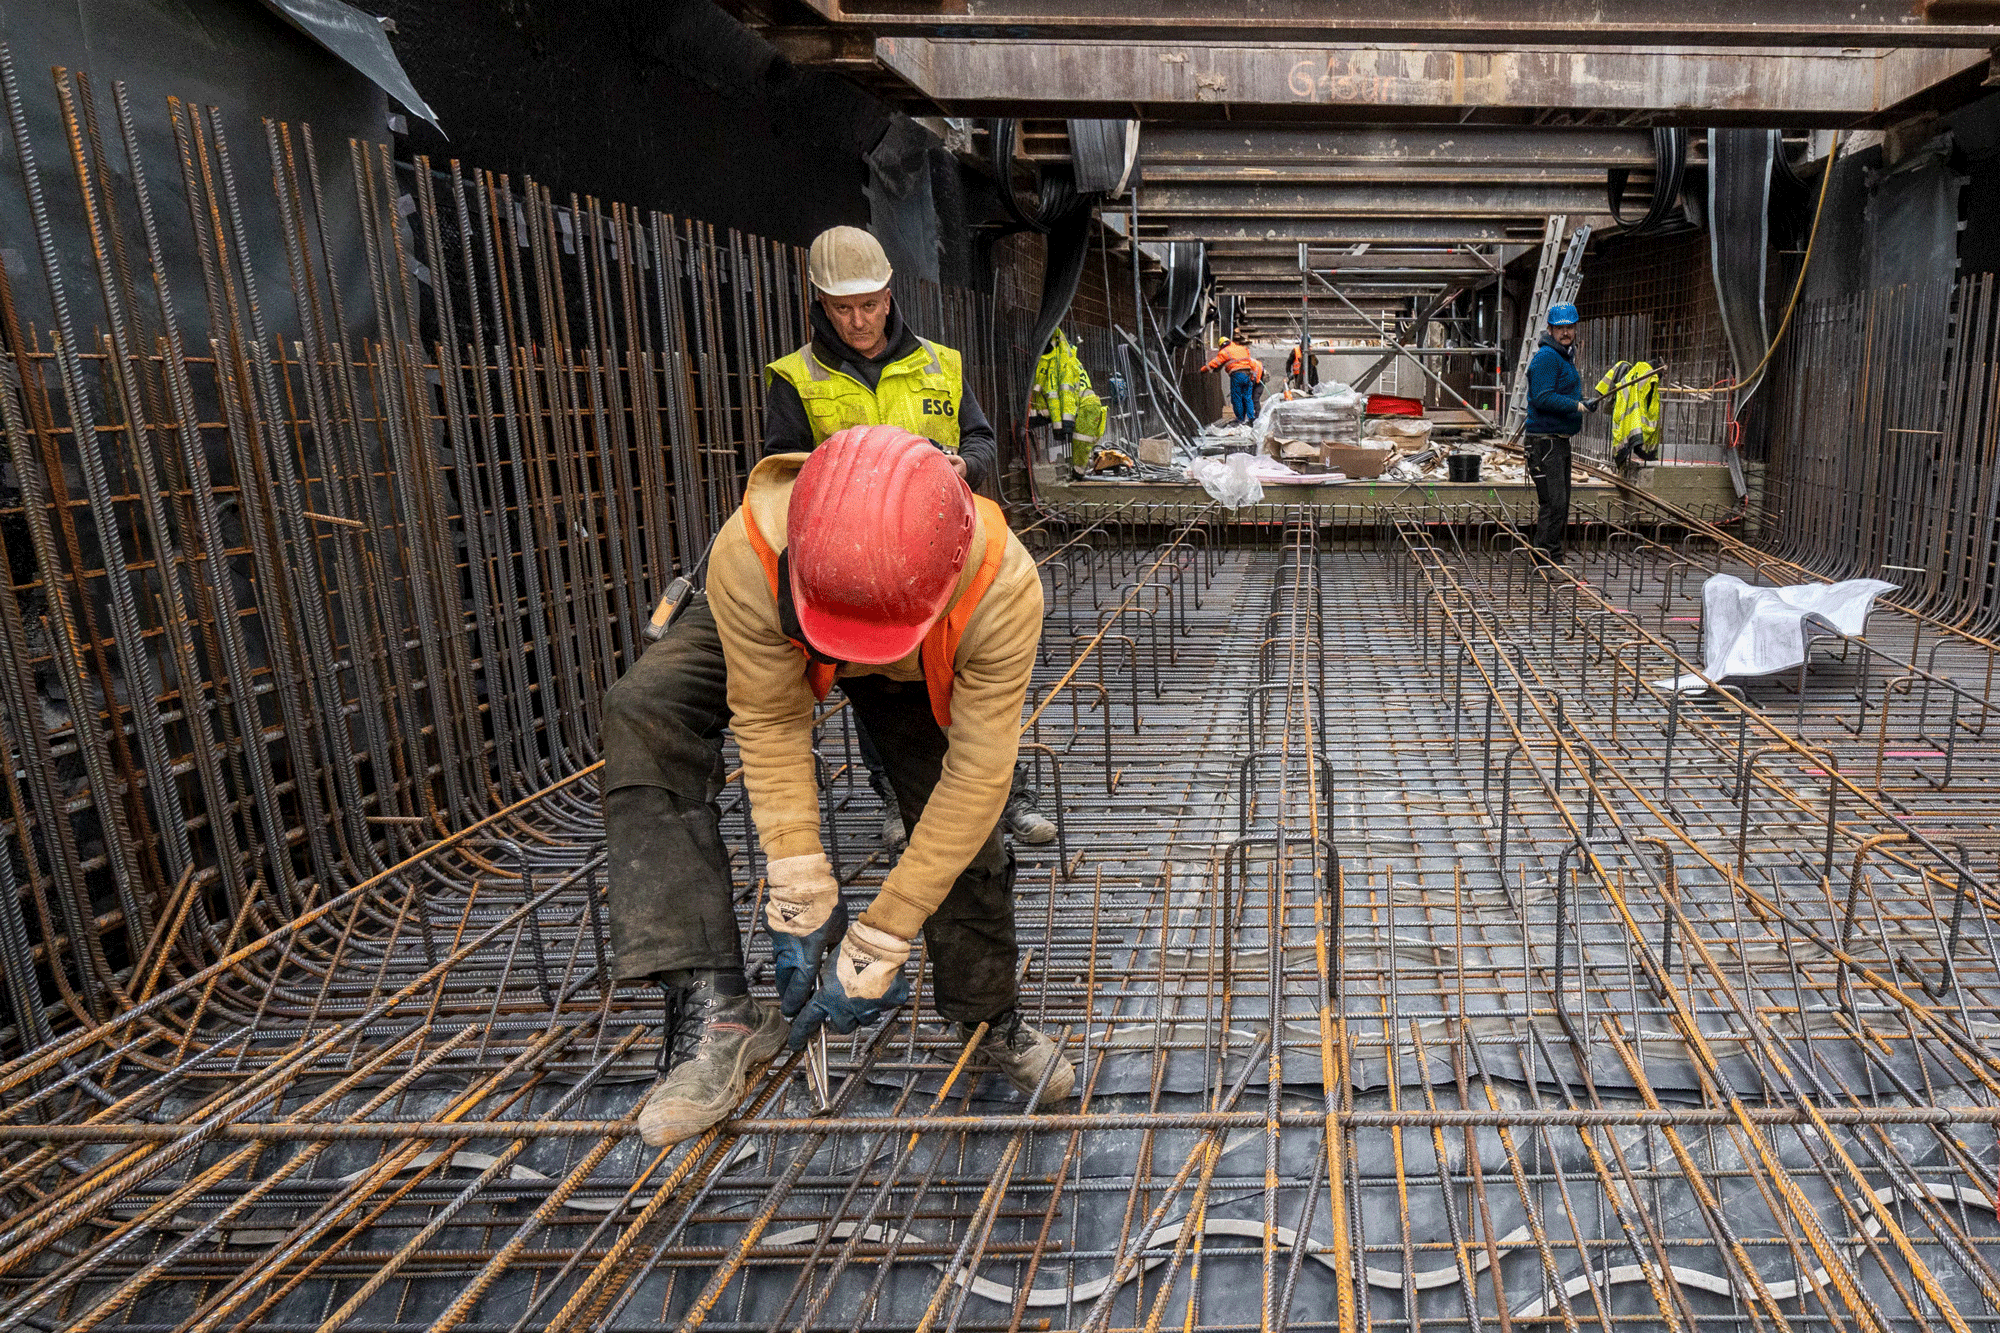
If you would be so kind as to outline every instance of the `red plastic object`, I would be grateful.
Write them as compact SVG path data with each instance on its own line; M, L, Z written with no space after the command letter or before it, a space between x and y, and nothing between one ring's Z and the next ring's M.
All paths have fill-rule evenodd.
M1370 394L1367 399L1365 411L1367 416L1414 417L1419 418L1423 416L1422 400L1383 394Z

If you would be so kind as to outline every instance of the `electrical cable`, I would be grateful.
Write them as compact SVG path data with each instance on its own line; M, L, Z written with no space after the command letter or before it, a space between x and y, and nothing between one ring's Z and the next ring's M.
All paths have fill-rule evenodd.
M1847 139L1844 131L1836 140L1824 170L1819 200L1816 205L1806 248L1790 299L1780 325L1757 366L1740 382L1754 384L1769 364L1795 315L1814 253L1834 170Z
M1815 250L1833 173L1847 140L1843 131L1835 143L1824 170L1820 192L1800 269L1780 325L1757 366L1748 374L1733 384L1727 379L1719 380L1704 389L1662 389L1663 393L1689 394L1711 392L1755 382L1769 364L1789 328L1797 309Z

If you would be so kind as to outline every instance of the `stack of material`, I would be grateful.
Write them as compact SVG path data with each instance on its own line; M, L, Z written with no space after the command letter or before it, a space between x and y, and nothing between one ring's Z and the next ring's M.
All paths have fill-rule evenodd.
M1205 426L1191 441L1197 455L1213 456L1232 451L1255 451L1259 437L1256 426L1236 423L1232 418L1224 418Z
M1358 402L1352 394L1344 397L1308 397L1277 401L1273 406L1270 434L1273 438L1314 442L1352 442L1357 438L1360 421Z
M1387 416L1420 417L1425 414L1422 399L1379 393L1368 394L1366 410L1369 416Z
M1343 384L1329 382L1317 386L1311 395L1288 396L1268 402L1261 413L1256 427L1264 453L1292 462L1320 462L1324 445L1352 445L1359 442L1362 397Z

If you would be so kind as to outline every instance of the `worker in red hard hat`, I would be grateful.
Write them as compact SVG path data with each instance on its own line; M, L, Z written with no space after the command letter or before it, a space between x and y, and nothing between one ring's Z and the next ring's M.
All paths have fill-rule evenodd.
M605 697L604 743L613 938L619 979L653 978L664 988L667 1013L661 1077L637 1117L646 1142L664 1146L695 1135L726 1117L746 1092L752 1068L825 1026L842 1033L880 1020L908 998L907 960L920 933L931 965L930 1001L968 1037L985 1022L981 1053L1018 1088L1051 1103L1071 1094L1076 1071L1051 1039L1022 1022L1017 1005L1011 855L1001 835L1044 607L1038 572L995 503L975 496L939 449L896 426L859 426L836 433L811 453L768 456L750 473L741 507L715 538L706 589ZM812 737L817 705L837 681L882 754L903 809L917 813L909 843L871 901L851 918L823 844ZM780 1003L751 996L719 825L720 731L734 732L756 832L767 860L764 914Z

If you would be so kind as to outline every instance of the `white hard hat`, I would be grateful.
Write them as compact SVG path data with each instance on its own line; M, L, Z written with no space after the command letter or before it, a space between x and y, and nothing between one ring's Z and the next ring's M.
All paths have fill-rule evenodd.
M820 233L812 242L808 258L808 277L814 288L828 296L856 296L877 292L889 286L893 271L880 242L866 230L850 226L836 226Z

